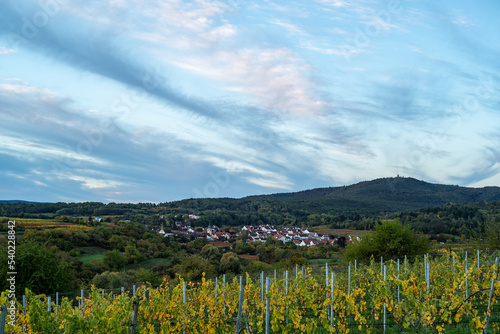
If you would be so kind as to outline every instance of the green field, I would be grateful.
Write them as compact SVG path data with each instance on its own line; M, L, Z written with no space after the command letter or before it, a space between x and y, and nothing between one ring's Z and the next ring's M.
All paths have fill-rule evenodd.
M108 251L104 248L95 246L91 246L87 247L78 247L79 252L80 250L81 256L85 255L102 254L106 253Z
M78 256L78 258L81 262L85 264L89 264L92 260L97 259L102 259L104 258L104 254L94 254L90 255L84 255Z
M78 250L80 251L80 255L77 257L81 262L85 264L89 264L92 260L97 259L103 259L104 255L107 251L106 249L99 247L93 246L89 246L91 247L79 247Z
M151 269L156 266L162 264L168 265L171 261L169 259L161 258L152 258L139 263L129 265L124 268L125 270L132 269L138 269L142 268L147 269Z
M106 249L99 247L92 246L88 247L79 247L80 254L77 258L85 264L88 264L95 259L104 259L104 255L107 251ZM161 258L152 258L139 263L132 264L128 265L123 268L124 270L145 268L143 269L151 269L156 266L162 264L168 265L171 261L169 259Z

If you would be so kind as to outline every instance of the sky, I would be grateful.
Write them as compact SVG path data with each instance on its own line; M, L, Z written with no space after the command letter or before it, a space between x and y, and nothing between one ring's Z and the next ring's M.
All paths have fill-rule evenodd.
M480 0L389 0L316 0L302 1L170 0L156 1L134 0L85 1L67 0L0 0L0 199L54 202L164 202L188 198L237 197L345 185L383 177L406 176L430 182L475 187L500 185L500 2Z

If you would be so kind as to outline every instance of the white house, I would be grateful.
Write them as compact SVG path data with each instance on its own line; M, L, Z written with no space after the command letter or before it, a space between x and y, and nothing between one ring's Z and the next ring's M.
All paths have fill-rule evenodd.
M166 233L163 228L163 224L161 224L161 229L157 232L161 235L164 236Z

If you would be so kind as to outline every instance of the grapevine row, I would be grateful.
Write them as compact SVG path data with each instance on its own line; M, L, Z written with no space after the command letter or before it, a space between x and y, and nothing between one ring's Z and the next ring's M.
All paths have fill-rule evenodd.
M110 293L106 294L95 288L76 307L69 298L63 298L59 305L52 301L48 307L49 297L27 291L25 304L18 302L15 326L6 326L7 333L130 333L133 303L139 303L133 326L135 333L235 333L238 324L242 333L342 333L357 332L362 333L385 332L390 333L443 332L457 328L466 329L473 333L484 333L486 326L493 331L500 330L497 299L500 294L500 284L497 280L497 263L470 267L453 253L449 257L418 259L402 268L398 262L392 261L381 267L378 263L357 266L341 273L323 271L323 275L313 275L310 268L293 278L254 280L247 275L225 282L204 279L197 283L180 281L177 285L166 281L158 287L139 287L133 294L126 292L116 295ZM5 305L7 300L6 293L1 294L0 305ZM240 309L240 295L243 301Z

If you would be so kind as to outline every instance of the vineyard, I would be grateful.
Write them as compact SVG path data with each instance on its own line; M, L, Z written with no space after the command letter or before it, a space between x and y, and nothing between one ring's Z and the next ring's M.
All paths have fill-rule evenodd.
M47 228L63 230L72 230L70 231L82 230L87 231L92 229L92 227L84 225L69 223L53 221L42 219L20 218L12 218L11 220L15 221L17 227L21 227L27 229L43 228Z
M17 302L16 318L13 324L6 323L6 333L219 333L476 333L497 332L500 328L500 310L497 300L500 293L500 283L497 279L498 258L463 254L459 256L452 252L439 256L385 261L381 259L362 265L354 262L341 270L326 267L306 268L294 268L293 270L254 277L247 275L237 277L227 281L223 278L193 283L180 280L175 284L166 281L158 287L134 287L129 291L104 292L95 288L75 300L28 293L23 299ZM8 305L7 294L3 293L0 298L0 305Z

